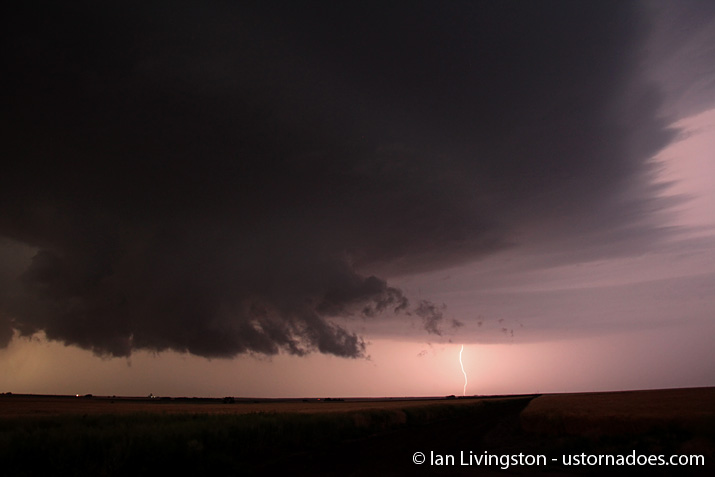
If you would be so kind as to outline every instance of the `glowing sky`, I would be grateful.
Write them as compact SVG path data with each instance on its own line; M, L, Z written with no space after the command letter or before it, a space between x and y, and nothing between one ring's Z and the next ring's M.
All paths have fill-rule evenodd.
M46 8L14 7L3 53L9 73L3 144L9 163L0 178L0 391L107 395L280 396L378 396L462 394L461 344L468 394L555 392L715 385L715 44L715 5L707 1L622 2L407 2L409 3L199 2L47 3Z

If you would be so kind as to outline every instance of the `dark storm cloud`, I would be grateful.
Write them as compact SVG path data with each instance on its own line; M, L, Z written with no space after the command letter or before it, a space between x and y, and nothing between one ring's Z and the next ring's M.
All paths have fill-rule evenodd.
M442 335L442 331L440 325L444 318L441 310L436 307L433 303L422 301L419 305L415 312L418 316L422 318L425 330L431 334Z
M411 309L407 297L384 280L396 274L438 269L519 244L524 237L561 237L574 250L589 250L585 237L598 231L598 244L638 243L657 236L647 218L655 211L648 158L672 138L656 116L661 97L639 76L639 52L647 26L631 2L501 2L235 2L66 2L18 7L6 17L4 48L6 109L3 142L6 164L0 179L0 235L36 247L37 253L17 279L18 291L3 297L2 318L25 335L43 329L48 337L104 353L127 355L132 349L183 350L206 356L229 356L244 352L301 354L316 351L344 356L363 356L364 340L349 330L351 317L377 319L386 314L416 312L428 332L439 334L442 315L429 301Z

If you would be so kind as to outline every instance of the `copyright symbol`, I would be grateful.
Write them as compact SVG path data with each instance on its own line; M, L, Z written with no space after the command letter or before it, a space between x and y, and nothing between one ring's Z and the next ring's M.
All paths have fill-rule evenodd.
M425 455L421 452L417 452L413 454L413 463L416 464L421 464L425 462Z

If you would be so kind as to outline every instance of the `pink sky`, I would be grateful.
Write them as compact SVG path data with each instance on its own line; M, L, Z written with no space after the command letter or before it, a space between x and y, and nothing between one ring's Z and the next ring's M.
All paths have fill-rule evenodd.
M516 13L500 2L478 7L468 4L419 3L412 18L393 8L325 10L326 19L285 3L283 10L234 4L165 6L153 11L128 11L123 25L102 4L87 10L87 20L69 10L25 12L12 31L12 128L7 136L14 162L0 178L0 345L15 332L7 347L0 346L0 392L57 394L293 397L316 396L439 396L462 393L463 378L457 355L463 344L469 395L715 386L715 9L707 2L652 2L525 5ZM171 21L164 21L161 8L171 8Z
M158 353L136 352L129 358L99 358L90 352L43 339L41 335L28 339L15 339L7 349L0 349L0 392L29 393L222 396L227 395L278 397L325 396L435 396L461 393L463 380L458 361L459 346L465 343L464 364L469 377L468 394L568 392L701 386L715 385L715 361L712 348L715 270L715 237L712 232L715 191L715 134L715 109L678 122L685 138L662 151L658 158L663 162L663 179L677 181L667 192L690 196L673 217L673 225L688 227L688 233L660 250L647 250L640 256L553 267L528 269L529 255L514 251L442 272L408 277L395 281L407 291L431 296L435 302L448 301L447 316L459 319L469 314L482 316L482 326L469 325L428 341L399 337L406 323L364 324L370 359L347 359L316 354L301 358L284 354L273 357L243 356L233 359L209 359L173 352ZM513 330L513 337L501 329Z

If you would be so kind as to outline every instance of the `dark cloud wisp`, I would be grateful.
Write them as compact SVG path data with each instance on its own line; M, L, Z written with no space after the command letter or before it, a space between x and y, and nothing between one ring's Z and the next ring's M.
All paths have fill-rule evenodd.
M127 356L134 349L173 349L206 356L231 356L239 353L318 352L362 357L366 343L350 329L350 318L377 319L397 313L417 312L429 333L439 333L439 310L427 301L412 309L403 293L385 281L392 275L444 268L514 245L531 230L580 237L597 230L601 241L637 241L653 236L649 157L673 137L656 116L660 96L639 75L637 60L645 26L630 2L472 2L320 4L262 2L258 5L215 3L67 3L11 13L3 54L8 66L9 120L2 139L9 162L0 179L0 235L36 247L37 254L0 305L6 326L0 333L4 342L10 326L27 335L43 329L48 337L104 353Z

